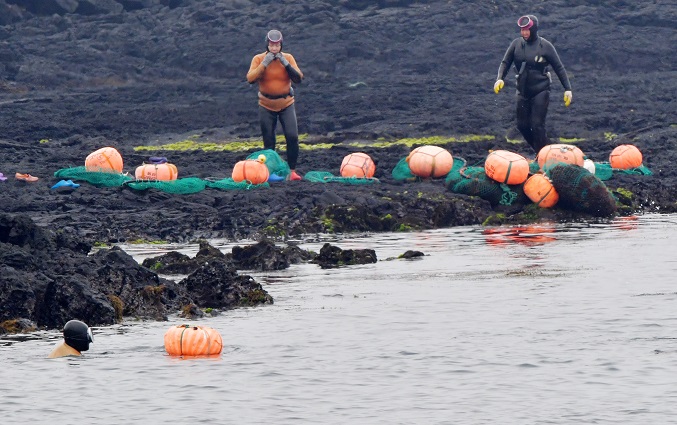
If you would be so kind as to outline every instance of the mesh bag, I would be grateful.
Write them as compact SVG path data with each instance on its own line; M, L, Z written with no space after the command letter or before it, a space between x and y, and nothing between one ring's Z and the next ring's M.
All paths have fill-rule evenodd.
M336 176L329 172L317 171L310 171L305 174L304 179L308 181L314 182L325 183L333 182L354 185L363 185L376 183L380 183L379 179L373 178L342 177Z
M396 165L392 171L392 176L394 180L401 181L415 181L420 178L412 174L408 164L405 157L400 160Z
M564 208L582 212L599 217L606 217L615 214L616 210L616 204L612 194L609 191L604 183L597 177L584 168L577 165L559 163L549 167L545 172L550 179L559 196L558 206Z
M216 189L225 190L248 190L260 188L266 188L270 187L269 183L255 184L249 183L248 181L236 182L231 178L227 178L212 182L207 180L205 183L207 187Z
M121 186L127 182L133 180L133 178L127 175L111 171L107 169L101 169L101 171L92 171L83 166L68 168L57 170L54 174L55 177L62 179L67 179L85 181L97 187L114 187Z
M196 193L204 190L206 186L206 182L204 180L194 177L190 177L169 181L148 181L142 180L130 181L126 183L126 186L136 190L146 190L151 188L159 190L164 192L176 194L187 194Z
M274 150L266 149L252 153L246 158L256 160L257 160L260 155L264 155L266 159L265 163L268 169L270 174L274 174L280 177L286 178L290 173L290 169L286 161L284 161Z
M499 183L491 179L487 176L483 167L476 166L472 167L465 167L465 160L458 158L454 158L454 163L452 169L447 176L445 180L445 185L451 192L473 196L478 196L490 202L492 206L501 205L512 205L516 203L526 203L529 199L524 193L521 185L510 185Z

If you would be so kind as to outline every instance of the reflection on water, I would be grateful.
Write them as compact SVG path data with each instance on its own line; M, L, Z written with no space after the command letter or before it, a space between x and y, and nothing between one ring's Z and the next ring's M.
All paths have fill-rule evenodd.
M647 216L604 223L485 228L469 227L413 233L369 234L346 238L323 236L297 242L304 248L318 251L329 240L344 249L375 248L379 263L325 270L311 264L296 265L285 271L251 273L276 300L272 306L232 310L197 323L217 328L225 339L222 356L208 359L175 359L164 354L163 335L170 325L184 322L175 317L168 323L126 321L123 325L95 329L95 342L83 358L47 360L46 356L59 338L57 331L0 339L0 352L5 366L0 383L3 423L250 423L364 423L368 424L417 423L624 423L672 423L677 408L674 404L677 354L674 275L677 271L677 261L671 246L677 234L677 216ZM139 260L174 248L195 256L197 245L176 246L123 246ZM412 248L426 254L417 260L389 260ZM221 250L228 251L235 243L213 241Z

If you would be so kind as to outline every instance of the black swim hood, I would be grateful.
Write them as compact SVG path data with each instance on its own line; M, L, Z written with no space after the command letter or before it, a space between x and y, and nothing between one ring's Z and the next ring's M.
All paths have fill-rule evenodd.
M276 43L280 43L280 44L282 48L283 38L282 33L278 30L273 29L268 32L266 36L266 49L268 52L268 44L269 42Z
M525 15L530 18L533 23L533 24L530 29L530 36L528 40L528 41L532 41L536 39L538 36L538 20L536 16L532 15Z
M80 352L87 351L90 343L93 343L93 336L88 326L84 323L78 320L71 320L65 324L63 332L65 343Z

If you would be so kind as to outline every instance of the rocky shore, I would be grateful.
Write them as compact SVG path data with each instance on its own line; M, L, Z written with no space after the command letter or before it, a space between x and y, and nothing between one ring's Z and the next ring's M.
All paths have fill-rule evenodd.
M573 83L574 103L566 109L561 102L563 89L554 81L547 130L552 141L576 144L592 161L606 162L612 149L621 144L637 145L652 176L617 173L605 182L617 203L617 214L673 213L677 210L675 97L677 82L671 48L676 42L677 10L663 2L650 3L550 1L504 2L383 0L376 2L321 0L287 3L247 0L0 0L0 170L9 180L0 182L0 321L17 320L20 327L58 327L76 315L92 324L113 324L122 314L157 319L186 306L208 307L215 294L201 292L197 283L226 282L242 290L235 299L220 287L221 308L236 306L239 298L271 303L258 284L236 273L237 264L222 259L222 266L181 284L167 282L117 249L87 256L94 244L160 240L178 242L217 238L284 241L293 235L363 231L405 231L467 225L605 219L568 208L538 209L528 202L499 207L480 197L452 193L442 180L404 182L393 179L392 170L415 146L435 143L471 165L482 165L490 150L507 149L533 159L534 154L514 129L514 99L509 89L496 96L492 90L498 65L509 42L518 35L514 21L525 12L540 16L542 35L554 43ZM103 145L118 148L130 173L151 156L165 156L179 168L179 176L213 180L229 177L234 164L260 148L255 88L244 79L252 55L263 50L266 30L275 27L285 33L285 50L293 54L307 78L296 90L300 132L304 133L299 172L327 171L337 175L343 156L359 150L373 157L379 183L370 185L278 181L265 188L246 191L206 190L186 196L127 187L98 187L82 181L80 187L52 189L56 170L83 165L85 156ZM35 183L15 180L16 172L40 177ZM311 260L297 253L296 260Z

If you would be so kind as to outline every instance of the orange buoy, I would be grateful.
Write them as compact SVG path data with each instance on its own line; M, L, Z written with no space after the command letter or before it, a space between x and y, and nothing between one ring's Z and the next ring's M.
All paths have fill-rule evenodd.
M269 171L267 166L262 161L249 159L237 162L234 167L232 174L232 177L235 182L249 181L253 184L261 184L267 182L269 177Z
M584 154L578 147L566 144L555 144L551 145L547 145L540 150L537 156L537 160L540 168L543 169L544 165L560 162L563 163L577 165L583 167L584 165Z
M223 344L222 338L218 331L210 327L202 326L179 325L170 327L164 335L164 341L165 349L169 355L186 356L203 356L220 354L222 350Z
M450 152L438 146L427 145L414 149L408 156L406 160L412 173L418 177L427 178L431 177L436 178L445 176L451 171L453 164L453 158Z
M488 177L500 183L505 183L511 185L524 183L527 179L529 172L529 164L526 158L516 153L505 150L498 150L490 153L485 161L485 172Z
M169 163L164 163L160 164L144 164L136 168L135 173L136 180L145 180L168 181L176 180L178 177L178 171L176 165Z
M365 153L358 152L356 153L352 153L344 157L340 169L340 175L343 177L372 178L375 172L375 165L370 156Z
M556 205L559 199L559 195L550 181L544 174L535 174L528 178L523 187L524 193L535 203L540 207L545 208L550 208Z
M636 146L627 144L625 145L620 145L613 149L610 155L609 160L611 167L617 169L628 169L640 167L643 161L642 154Z
M109 147L104 147L91 153L86 157L85 164L87 171L102 172L116 172L121 173L123 169L123 160L121 155L115 148Z

